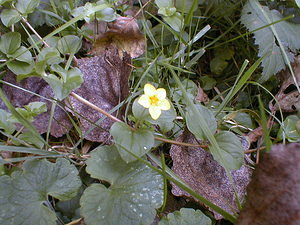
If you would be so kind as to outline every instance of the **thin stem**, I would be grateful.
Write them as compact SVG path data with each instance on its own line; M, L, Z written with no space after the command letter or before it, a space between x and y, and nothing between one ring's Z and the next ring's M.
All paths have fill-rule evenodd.
M112 115L85 99L73 92L70 95L75 98L82 103L99 112L112 120L116 122L122 122L123 124L123 121ZM183 146L192 147L197 147L206 148L209 146L205 145L200 145L187 143L181 142L176 141L160 137L156 136L155 135L155 140L161 141L167 143ZM129 126L131 130L137 130L134 128Z

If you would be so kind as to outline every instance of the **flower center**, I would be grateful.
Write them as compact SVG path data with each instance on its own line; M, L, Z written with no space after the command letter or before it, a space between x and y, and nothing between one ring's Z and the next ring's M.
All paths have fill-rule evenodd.
M157 95L154 95L149 97L150 99L150 104L152 105L156 105L157 104L159 100L156 96Z

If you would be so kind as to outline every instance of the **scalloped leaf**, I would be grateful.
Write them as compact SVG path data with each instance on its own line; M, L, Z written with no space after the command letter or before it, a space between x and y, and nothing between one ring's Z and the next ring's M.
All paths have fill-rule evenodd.
M211 225L213 224L210 218L208 217L203 213L199 210L195 210L190 208L183 208L179 210L181 211L175 211L174 213L170 213L159 222L158 225Z
M137 161L127 164L122 160L115 146L105 146L96 148L91 154L91 158L87 160L87 171L92 177L106 180L111 184L108 188L101 184L93 184L85 190L83 195L80 201L81 205L81 212L87 225L96 225L100 224L113 225L130 225L151 224L155 217L156 213L155 209L160 207L163 202L163 181L162 176L157 173L141 162Z
M300 35L300 25L285 21L283 21L272 25L276 31L277 34L280 40L276 40L276 38L270 26L268 27L254 32L255 44L259 47L258 56L261 57L265 57L262 62L263 71L262 76L259 80L261 82L268 80L271 76L275 74L285 68L285 60L278 43L280 41L284 48L286 54L291 62L294 61L292 52L294 52L300 48L300 39L298 38ZM245 25L248 30L252 31L261 27L262 27L279 20L284 18L278 11L274 10L270 10L265 6L261 6L257 0L247 1L242 11L241 23Z
M78 175L78 171L75 166L70 164L66 159L57 159L56 163L51 163L44 159L42 160L29 160L24 163L23 167L23 171L14 172L11 177L7 176L0 176L0 224L5 225L41 224L42 225L56 225L56 216L54 211L46 206L49 204L48 197L49 195L60 200L68 200L75 196L81 184L80 179Z

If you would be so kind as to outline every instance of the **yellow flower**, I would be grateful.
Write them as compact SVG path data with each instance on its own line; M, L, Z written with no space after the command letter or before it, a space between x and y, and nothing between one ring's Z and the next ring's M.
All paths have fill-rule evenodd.
M147 83L144 87L144 94L139 98L138 103L144 107L149 109L149 112L151 116L154 120L158 119L161 114L161 110L169 110L171 106L169 102L166 98L166 90L162 88L160 88L156 89L153 85Z

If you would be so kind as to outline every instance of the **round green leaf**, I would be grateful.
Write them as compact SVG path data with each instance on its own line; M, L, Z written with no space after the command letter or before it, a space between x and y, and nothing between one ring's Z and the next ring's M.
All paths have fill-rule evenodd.
M122 159L127 162L135 161L136 159L135 157L131 155L128 151L139 157L141 157L147 153L149 151L150 151L154 144L154 136L152 132L147 129L138 129L133 131L133 130L129 128L129 126L123 123L119 122L113 124L110 130L110 133L113 137L120 155L121 155Z
M33 68L33 64L25 63L27 62L17 61L12 61L7 64L7 66L14 74L19 75L23 74L27 74L31 73Z
M21 18L21 17L18 11L14 9L4 9L3 11L2 9L1 15L0 15L2 23L7 27L9 27L14 24L18 22Z
M208 217L203 213L199 210L195 210L190 208L183 208L179 211L175 211L174 213L170 213L159 222L158 225L211 225L213 224L210 218Z
M175 31L180 32L180 31L182 28L183 24L183 20L180 13L179 12L175 12L172 16L167 16L163 17L165 21L168 25L171 25L169 26L175 30Z
M172 7L174 6L173 1L174 0L155 0L156 5L160 8L167 7Z
M19 12L26 15L33 12L39 5L40 1L41 0L18 0L16 4L15 5Z
M231 132L227 131L221 131L221 132L215 135L216 141L217 141L221 151L213 150L213 146L209 146L210 151L212 154L215 160L219 162L223 167L229 170L236 170L240 168L242 166L244 157L243 147L240 140L236 135ZM220 154L216 154L217 151Z
M285 119L284 124L280 129L278 133L278 136L281 140L283 137L283 132L285 136L285 138L287 138L289 142L299 142L300 140L300 128L299 130L300 124L300 118L296 115L290 115Z
M206 137L201 127L203 126L200 123L197 115L193 113L193 110L189 107L187 107L186 120L187 126L190 132L192 132L198 140L204 140L207 138ZM196 107L200 113L206 121L207 124L213 134L216 132L217 128L217 124L216 119L214 115L211 110L210 111L207 107L197 104Z
M63 54L74 54L80 50L82 43L81 38L77 37L79 36L72 35L68 35L63 37L58 41L57 47L59 51Z
M66 200L75 196L81 184L80 178L78 176L78 172L75 166L70 164L66 159L57 159L56 163L51 163L44 159L42 160L30 160L25 162L23 166L23 170L19 172L14 172L11 177L5 176L0 176L0 225L18 225L31 224L56 225L56 216L54 211L47 206L48 195L61 200Z
M21 37L20 33L16 32L10 32L2 35L0 41L0 51L4 53L5 54L12 54L20 47L21 43Z
M101 184L94 184L86 189L80 201L81 207L81 212L87 225L96 225L100 224L111 225L130 225L151 224L155 217L156 213L155 209L160 207L163 202L163 181L162 176L157 173L141 162L137 161L127 164L121 159L114 147L100 147L91 153L91 158L87 160L87 170L93 177L104 178L112 184L108 188Z

